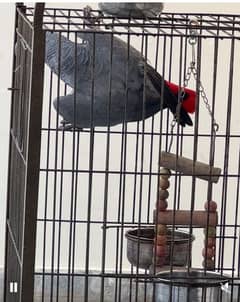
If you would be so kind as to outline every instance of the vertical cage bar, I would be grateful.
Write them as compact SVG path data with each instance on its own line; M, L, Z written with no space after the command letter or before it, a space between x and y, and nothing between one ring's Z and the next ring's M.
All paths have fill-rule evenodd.
M10 185L11 181L10 177L11 177L10 171L11 159L9 155L8 161L8 182L7 197L6 216L5 237L5 249L4 262L5 262L4 269L4 289L3 297L4 301L7 301L8 292L9 290L8 277L7 277L9 269L8 264L9 254L8 256L9 242L10 237L9 230L7 223L9 219L10 195ZM21 10L25 10L24 9L23 3L17 3L16 5L15 16L14 35L13 40L14 38L14 45L16 45L17 41L17 36L16 29L18 25L19 17L17 9ZM14 99L14 95L17 91L13 90L11 96L10 122L10 127L8 128L12 129L12 126L14 122L13 118L14 104L13 105ZM12 67L14 71L16 68L16 61L15 50L13 47L13 54ZM11 134L9 137L9 154L11 154L13 146L12 147L13 142L12 141ZM15 76L16 78L15 72L12 72L12 81L11 79L12 86L12 88L15 83Z
M94 148L95 133L94 128L94 119L93 112L95 88L94 84L95 76L95 66L96 44L97 34L93 32L91 35L93 40L92 47L92 55L91 78L91 98L90 121L90 132L89 155L89 173L88 196L88 200L87 219L86 242L86 250L85 273L85 278L84 297L84 301L86 302L88 301L89 291L89 280L88 273L89 275L90 249L90 241L91 223L92 201L92 192L93 174L93 170Z
M225 141L224 159L223 184L222 190L221 211L221 218L220 222L221 226L220 231L220 242L219 259L219 263L221 273L223 273L224 263L224 256L225 238L225 234L226 230L225 227L226 223L227 201L228 178L229 155L230 145L230 138L231 134L230 131L231 123L232 101L233 79L233 73L235 53L234 51L235 45L235 40L234 37L231 41L230 60L229 68L228 83L228 96L226 118Z
M107 236L107 225L108 203L109 175L109 169L110 145L111 141L110 128L111 113L112 91L112 75L113 53L113 42L114 36L112 32L109 37L110 41L110 59L109 80L108 78L109 84L108 98L107 109L107 130L106 137L107 135L106 150L105 165L105 169L106 175L105 173L104 194L103 219L102 226L103 233L102 238L102 253L101 270L102 276L101 281L101 285L100 302L104 302L104 292L105 278L104 278L106 262L106 258Z
M54 151L55 149L54 156L54 174L53 189L52 216L52 229L51 256L51 270L50 293L50 300L53 300L54 282L54 275L53 275L55 268L55 245L56 219L56 215L57 193L57 187L58 175L57 171L58 163L58 158L59 132L55 130L55 144ZM61 40L62 34L60 33L62 32L58 33L58 51L57 66L58 72L57 77L57 100L59 100L60 93L60 86L61 64ZM56 115L55 127L58 128L59 120L59 114ZM58 114L59 109L59 101L57 103L57 111Z
M36 228L37 212L38 196L39 174L40 157L41 135L42 107L43 88L44 66L45 35L42 26L43 19L44 3L39 3L35 5L34 15L32 45L31 71L30 90L30 106L29 111L28 134L27 166L26 187L24 210L24 220L23 243L22 258L23 264L21 276L21 295L20 302L32 302L34 294L34 272L35 258L36 236Z
M128 136L127 132L128 126L126 121L128 112L129 92L128 87L129 89L129 70L130 50L130 46L131 36L128 34L127 37L126 58L125 66L126 70L124 75L126 80L125 98L124 103L124 114L122 128L122 143L121 162L121 168L120 166L122 182L121 201L121 205L120 212L121 210L120 221L120 226L119 233L120 231L119 259L119 266L118 264L120 274L122 273L123 259L123 248L124 230L125 210L126 188L126 177L127 155ZM120 277L119 282L118 301L121 302L122 290L122 280ZM130 31L129 25L130 19L128 19L128 33ZM130 291L130 295L132 294Z

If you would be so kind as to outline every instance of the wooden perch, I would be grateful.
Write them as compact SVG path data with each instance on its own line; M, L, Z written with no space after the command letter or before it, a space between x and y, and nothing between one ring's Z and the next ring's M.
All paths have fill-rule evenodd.
M187 158L179 156L177 156L174 154L167 152L162 151L161 153L160 162L160 166L172 170L188 175L195 176L201 179L209 181L216 183L218 182L220 174L221 174L221 169L219 168L211 167L211 166L201 162L191 160Z
M192 212L192 219L191 216L191 211L185 210L177 210L176 209L175 214L173 210L160 211L158 213L155 209L154 214L155 223L159 224L172 225L174 224L180 226L184 226L192 224L192 226L205 227L212 226L216 226L218 222L218 217L217 212L207 213L209 212L204 211L196 210Z

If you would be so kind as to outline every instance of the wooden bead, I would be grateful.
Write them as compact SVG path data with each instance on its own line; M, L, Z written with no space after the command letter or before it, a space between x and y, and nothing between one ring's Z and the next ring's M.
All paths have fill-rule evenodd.
M209 239L208 237L206 241L205 239L205 246L206 244L208 248L214 248L216 245L216 239L213 237L209 237Z
M159 192L159 198L160 200L164 200L168 198L169 196L169 192L166 190L164 190L160 189Z
M167 241L167 239L166 235L157 235L156 239L157 245L166 245Z
M207 228L204 229L204 233L206 237L208 234L208 238L211 237L215 237L216 235L216 228L214 227L208 227L208 231L207 233Z
M214 256L215 252L212 248L206 248L208 249L204 248L202 250L202 256L205 258L210 259Z
M156 250L156 255L160 257L166 256L167 250L167 249L166 245L157 245Z
M167 226L162 224L158 224L157 227L157 235L163 235L167 234Z
M215 265L214 260L210 259L205 259L207 260L204 259L202 263L202 266L210 270L214 269L215 267Z
M168 206L168 202L165 200L158 200L156 204L156 207L158 211L165 211L166 210Z
M161 178L166 179L170 178L171 174L171 171L170 170L165 168L161 168L160 170Z
M217 208L217 203L214 201L210 201L208 202L209 201L205 202L204 207L206 211L212 212L216 212Z
M165 190L169 188L170 184L169 180L165 178L160 178L159 185L161 189Z

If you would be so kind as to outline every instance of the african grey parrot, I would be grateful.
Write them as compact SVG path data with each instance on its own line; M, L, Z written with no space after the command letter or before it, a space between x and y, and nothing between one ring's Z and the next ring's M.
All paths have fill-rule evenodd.
M149 17L155 17L159 15L162 12L163 8L163 3L142 2L138 3L134 2L130 3L118 2L110 3L112 2L102 2L104 3L99 3L99 6L100 10L109 15L111 15L119 18L130 17L136 18Z
M98 31L95 34L86 32L77 34L83 41L76 44L61 34L60 60L60 72L59 70L59 33L53 32L46 32L46 48L45 61L52 71L58 75L60 73L60 78L68 85L73 88L73 92L65 96L61 96L54 100L54 107L66 122L80 128L90 128L93 126L111 126L126 122L132 122L141 120L149 117L155 114L162 108L169 108L174 115L176 114L177 98L169 88L157 71L145 61L141 54L133 47L129 45L129 58L128 55L128 44L118 38L114 37L112 41L113 49L111 53L111 34ZM192 120L181 105L179 123L183 126L187 125L192 125ZM162 86L164 87L163 96L163 104L161 104Z

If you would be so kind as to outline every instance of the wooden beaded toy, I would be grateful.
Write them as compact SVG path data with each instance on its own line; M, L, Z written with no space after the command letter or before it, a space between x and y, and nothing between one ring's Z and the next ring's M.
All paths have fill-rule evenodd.
M155 238L156 248L155 246L154 251L156 254L154 258L155 258L155 265L159 266L163 266L165 262L166 257L167 245L167 227L165 223L159 223L157 226L157 233ZM159 183L159 193L158 195L159 199L156 204L156 207L157 211L161 212L161 213L166 211L168 206L167 199L169 195L168 189L170 185L169 179L171 175L171 171L168 169L162 168L160 172L161 174L160 180Z
M158 199L156 203L156 208L154 211L154 220L157 226L156 231L154 252L155 266L160 267L164 265L166 256L167 244L167 225L182 226L186 226L190 225L204 228L205 239L204 240L204 246L202 250L203 262L202 261L203 267L209 270L214 269L215 263L214 259L216 250L216 226L218 222L217 207L217 203L211 200L206 202L204 206L204 210L194 210L193 212L186 210L172 210L168 209L168 204L167 199L169 195L168 189L170 184L171 169L187 175L194 176L207 181L216 183L218 180L221 172L221 168L210 167L209 165L199 162L195 162L189 159L166 152L161 152L160 173Z

